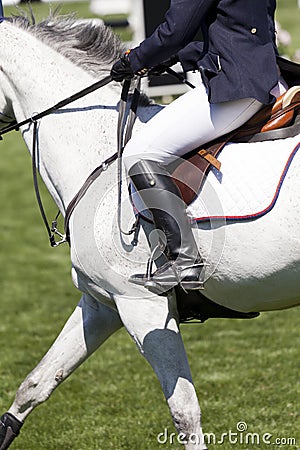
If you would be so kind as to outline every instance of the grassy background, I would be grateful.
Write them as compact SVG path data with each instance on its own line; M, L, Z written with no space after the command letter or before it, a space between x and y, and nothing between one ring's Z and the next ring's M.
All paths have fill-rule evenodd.
M182 331L203 413L204 432L214 432L219 437L230 430L235 431L237 422L246 421L249 432L273 434L273 438L296 438L298 445L271 446L277 448L300 449L299 384L299 325L300 309L262 314L260 318L250 321L210 320L202 325L182 325ZM5 411L12 401L18 386L47 350L79 300L79 294L71 284L68 247L50 250L36 205L31 182L30 160L18 133L12 133L1 142L0 188L1 210L0 218L1 240L0 264L1 308L0 335L0 411ZM178 444L159 445L155 437L167 427L170 434L174 429L160 387L154 375L123 329L115 335L54 393L47 403L39 407L27 420L20 435L11 448L17 450L133 450L180 449ZM283 26L293 34L293 48L300 47L298 28L299 13L294 0L280 0L278 15ZM269 445L231 444L227 441L222 445L212 445L209 449L269 449ZM79 17L90 17L87 3L65 3L62 12L77 11ZM40 17L47 15L48 5L33 4ZM51 218L56 211L46 195L45 204ZM11 8L5 8L7 15Z

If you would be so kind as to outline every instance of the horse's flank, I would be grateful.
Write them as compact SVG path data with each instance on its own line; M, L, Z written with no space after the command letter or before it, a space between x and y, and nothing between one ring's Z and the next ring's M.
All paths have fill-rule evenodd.
M149 293L144 288L128 284L128 276L145 266L149 250L144 232L139 234L138 245L134 245L132 237L122 237L116 224L117 196L117 176L115 166L110 166L91 188L75 210L70 222L71 238L71 252L74 280L83 293L81 301L48 353L23 382L9 411L21 424L36 406L47 400L56 387L65 379L112 334L124 325L142 353L153 368L160 382L176 428L185 437L195 436L200 438L198 444L187 441L185 450L206 450L201 425L200 410L180 332L175 295L157 296ZM244 223L214 224L194 230L202 253L209 264L206 268L210 274L205 284L204 295L225 306L242 311L269 310L289 307L299 303L299 274L300 266L299 233L300 190L299 159L297 155L286 179L278 202L271 212L258 220ZM26 20L18 18L11 23L6 21L0 24L1 45L0 50L0 92L0 111L9 109L16 119L20 120L44 109L92 83L102 70L107 73L109 62L120 52L115 40L109 41L113 48L98 52L97 65L88 50L89 34L100 35L100 29L51 18L40 25L30 25ZM50 193L63 210L92 170L115 151L119 89L114 85L110 85L100 91L42 120L39 126L38 167ZM159 110L154 106L139 109L138 128ZM132 210L125 205L123 223L126 227L133 217ZM32 127L21 130L27 145L31 147ZM2 434L2 444L7 437L12 441L15 436L8 425ZM108 308L103 304L109 298L115 309ZM260 164L270 164L261 154ZM65 52L61 54L56 51L57 46Z
M299 303L298 279L296 275L300 262L294 250L298 240L296 230L298 202L296 168L292 166L276 207L266 216L254 222L212 226L209 231L200 226L195 231L203 254L209 263L205 288L205 295L223 305L244 312L289 307ZM1 23L4 44L1 48L3 82L11 94L15 114L19 120L52 105L88 85L95 80L93 69L87 72L85 60L92 60L92 68L97 58L97 65L103 65L107 73L110 58L114 59L120 49L112 35L100 26L77 23L70 19L48 19L39 25L30 25L27 19L16 18L14 23ZM119 88L113 84L41 121L39 129L39 170L50 192L63 211L91 172L116 150L116 131ZM141 296L141 290L134 290L127 282L127 277L146 262L148 251L147 243L140 239L139 245L134 249L123 242L108 214L115 210L117 201L116 170L102 177L97 192L91 191L80 208L91 210L91 205L98 204L94 216L90 217L94 224L89 242L84 238L73 239L73 262L83 279L88 273L97 289L93 293L108 291L123 294L134 291ZM79 263L88 256L84 248L74 250L84 242L87 248L93 248L110 262L108 270L89 257L81 268ZM159 110L154 106L139 109L138 131L142 122L148 120ZM91 45L93 51L89 52L87 36L89 32L101 35L109 41ZM22 131L27 144L31 147L31 129ZM289 217L290 232L287 241L285 232L287 217ZM61 40L65 43L61 48L62 53L57 53L56 48ZM288 199L293 197L294 203L288 212ZM132 212L123 208L129 222ZM107 42L114 47L114 51L102 49L108 46ZM72 232L80 233L84 224L79 220L81 228ZM292 164L299 164L297 157ZM82 52L85 56L76 57ZM72 62L77 59L77 66Z

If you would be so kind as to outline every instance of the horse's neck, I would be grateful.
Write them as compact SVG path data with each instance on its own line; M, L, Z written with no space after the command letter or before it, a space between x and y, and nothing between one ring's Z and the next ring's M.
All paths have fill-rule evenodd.
M103 160L115 151L116 145L116 132L117 106L119 94L110 87L106 87L72 104L58 113L44 118L39 125L39 170L51 194L59 205L65 207L82 184L90 172ZM25 31L10 24L0 24L1 44L0 52L2 69L5 77L10 82L14 112L17 120L19 121L45 109L63 99L97 81L87 73ZM32 129L22 129L24 139L30 151L31 145Z

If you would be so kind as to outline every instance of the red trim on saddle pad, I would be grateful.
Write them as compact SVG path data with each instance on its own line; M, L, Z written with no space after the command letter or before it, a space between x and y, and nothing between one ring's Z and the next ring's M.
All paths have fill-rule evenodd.
M213 216L207 216L203 217L193 218L193 220L199 223L210 221L215 221L219 220L226 221L245 221L254 220L259 218L265 215L271 211L275 205L279 196L283 183L290 167L294 157L300 148L300 141L293 150L290 155L287 161L283 170L276 188L275 193L271 202L267 207L260 211L252 214L225 216L227 215ZM145 220L152 223L150 219L144 215L133 205L134 211L136 215L138 214Z
M287 161L283 170L276 188L275 193L271 202L268 206L261 211L252 214L231 216L210 216L204 217L194 218L198 223L202 222L218 220L235 221L241 221L254 220L259 218L265 215L272 210L276 203L278 198L285 178L287 174L293 159L300 147L300 143L298 143L291 153Z

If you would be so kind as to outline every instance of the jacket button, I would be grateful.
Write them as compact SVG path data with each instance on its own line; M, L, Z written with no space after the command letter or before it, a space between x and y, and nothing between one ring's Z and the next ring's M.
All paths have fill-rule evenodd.
M251 30L251 34L256 34L257 30L257 28L253 27Z

